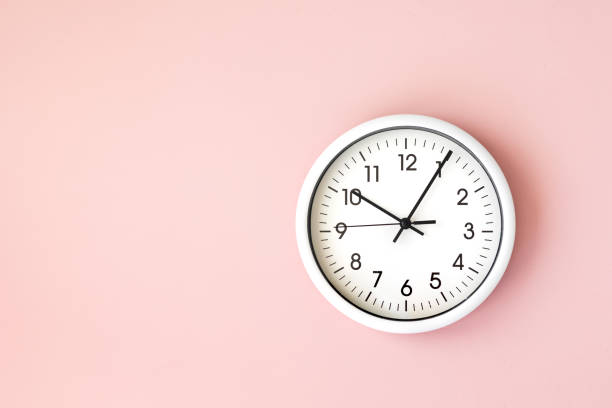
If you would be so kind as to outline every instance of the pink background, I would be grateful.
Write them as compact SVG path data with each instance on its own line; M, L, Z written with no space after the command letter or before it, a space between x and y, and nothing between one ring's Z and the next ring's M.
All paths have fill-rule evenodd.
M605 1L527 1L510 3L489 1L324 2L183 2L171 1L47 2L3 1L0 12L0 407L328 407L443 406L612 406L611 229L610 148L612 4ZM451 121L476 136L501 163L514 194L517 213L517 242L508 271L493 295L471 315L446 329L420 335L389 335L358 326L331 307L311 284L298 256L294 234L295 204L304 176L319 153L338 135L362 121L392 113L422 113Z

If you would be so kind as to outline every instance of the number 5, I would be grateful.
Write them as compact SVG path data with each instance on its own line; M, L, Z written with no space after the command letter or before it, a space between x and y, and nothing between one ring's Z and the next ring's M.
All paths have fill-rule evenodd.
M432 289L436 289L440 288L441 284L441 281L437 276L441 273L437 272L433 272L431 273L430 282L430 286ZM435 282L438 284L434 285L434 283Z

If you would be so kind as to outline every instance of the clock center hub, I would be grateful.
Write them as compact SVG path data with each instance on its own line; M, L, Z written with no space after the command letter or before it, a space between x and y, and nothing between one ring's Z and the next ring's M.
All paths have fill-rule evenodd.
M411 221L407 218L403 218L400 222L401 227L404 229L408 229L410 227L411 223Z

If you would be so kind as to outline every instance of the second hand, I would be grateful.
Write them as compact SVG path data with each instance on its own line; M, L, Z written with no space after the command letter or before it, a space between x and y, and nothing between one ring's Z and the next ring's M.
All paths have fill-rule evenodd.
M346 228L355 227L364 227L379 226L383 226L400 225L399 221L394 223L389 223L371 224L351 225L345 225ZM412 224L417 225L434 224L437 222L434 220L425 220L421 221L416 221L412 222Z

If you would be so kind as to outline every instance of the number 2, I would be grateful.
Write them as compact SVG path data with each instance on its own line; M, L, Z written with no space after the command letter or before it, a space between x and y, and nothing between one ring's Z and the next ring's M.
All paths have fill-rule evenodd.
M468 195L468 193L466 189L462 188L457 191L457 195L459 195L463 194L463 196L457 203L457 205L468 205L467 201L466 203L465 201Z

